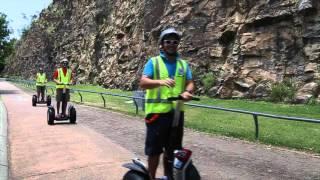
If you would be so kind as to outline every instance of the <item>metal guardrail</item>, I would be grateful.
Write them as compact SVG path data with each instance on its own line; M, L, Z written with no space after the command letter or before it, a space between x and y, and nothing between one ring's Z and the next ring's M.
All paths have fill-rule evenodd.
M138 114L139 110L139 106L144 112L144 103L139 103L138 99L144 101L144 97L132 96L125 95L121 94L111 93L105 92L101 92L86 90L82 90L73 88L69 91L72 93L73 93L77 92L80 98L80 102L83 103L83 97L81 93L87 93L100 94L101 97L103 101L104 107L106 107L106 100L104 96L105 95L121 97L131 99L133 99L136 109L136 114ZM25 86L30 88L34 86L35 86L35 81L27 80L23 80L13 79L7 78L7 80L20 83L25 84ZM47 89L50 88L52 92L53 95L54 93L55 86L47 85L46 87Z
M212 109L219 110L227 111L232 112L245 114L249 114L253 116L254 121L255 125L255 138L258 139L259 131L259 127L258 116L267 117L271 118L287 120L300 121L312 123L320 123L320 120L318 119L307 118L299 117L288 116L276 115L264 113L248 111L235 109L225 108L214 106L202 105L198 104L186 103L187 104L190 106L202 108Z
M288 116L276 115L266 113L256 112L249 111L236 109L226 108L215 106L204 105L198 104L188 103L184 103L189 106L194 107L202 108L219 110L231 112L246 114L249 114L253 116L255 127L255 138L258 139L259 135L259 125L258 116L266 117L270 118L288 120L295 121L299 121L311 123L320 123L320 119L316 119L299 117ZM121 97L133 99L136 107L136 115L138 112L138 106L142 104L134 100L140 100L144 103L144 97L138 97L142 94L139 95L135 94L135 96L130 96L119 94L103 92L99 92L86 90L72 89L72 91L77 91L80 97L82 103L82 97L81 92L93 93L100 94L103 99L104 103L104 107L106 107L105 100L103 96L104 95L116 96ZM26 83L28 88L29 87L35 86L35 82L33 81L21 80L15 80L9 79L9 80L17 82ZM53 90L54 86L46 86L51 88L53 93L54 92ZM144 111L144 107L142 107L143 109Z

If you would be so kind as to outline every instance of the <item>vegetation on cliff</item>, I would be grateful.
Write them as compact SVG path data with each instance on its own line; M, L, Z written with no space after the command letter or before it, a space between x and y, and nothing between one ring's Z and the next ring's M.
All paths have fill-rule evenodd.
M8 22L6 19L6 15L0 12L0 73L4 68L5 64L5 60L10 54L14 52L14 45L16 40L14 39L9 39L10 31L8 27Z

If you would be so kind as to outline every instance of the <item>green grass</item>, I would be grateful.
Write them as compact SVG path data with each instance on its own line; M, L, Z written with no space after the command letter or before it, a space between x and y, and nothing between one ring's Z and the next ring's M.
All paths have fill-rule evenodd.
M135 106L132 101L132 99L107 95L102 95L105 99L106 103L106 108L109 109L119 111L125 113L131 114L135 114ZM123 95L132 96L132 92L118 90L112 89L106 89L102 87L89 85L77 85L73 87L74 89L83 90L87 90L99 92L104 92ZM102 107L104 106L103 100L100 94L81 92L83 102L86 104L91 105ZM76 92L71 94L71 100L78 103L81 103L81 99L79 94ZM141 114L143 114L142 111Z
M292 148L311 152L320 153L320 124L309 123L276 119L270 118L258 117L260 130L259 137L259 142L267 144ZM241 114L237 113L208 109L187 106L186 111L186 127L213 134L229 136L252 141L255 141L255 128L252 115ZM222 100L205 97L201 97L201 102L191 102L196 103L221 107L238 109L272 114L320 119L320 109L319 105L302 105L276 104L268 102L260 101L234 100ZM132 115L135 115L135 107L130 99L111 96L105 96L106 102L106 108ZM78 89L89 90L101 92L107 92L120 94L131 95L132 92L110 89L105 89L99 86L85 85L77 85L72 88ZM92 105L96 106L103 107L103 101L100 95L89 93L82 93L84 104ZM80 96L76 93L72 93L71 100L80 103ZM140 111L139 116L143 116L143 112Z

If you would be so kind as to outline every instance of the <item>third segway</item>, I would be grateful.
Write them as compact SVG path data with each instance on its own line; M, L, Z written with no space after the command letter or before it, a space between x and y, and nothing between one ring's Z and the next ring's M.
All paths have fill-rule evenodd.
M51 104L51 96L50 95L46 95L46 98L43 102L42 100L38 101L38 99L37 95L33 95L32 98L32 106L36 106L38 104L46 104L48 106L52 105Z

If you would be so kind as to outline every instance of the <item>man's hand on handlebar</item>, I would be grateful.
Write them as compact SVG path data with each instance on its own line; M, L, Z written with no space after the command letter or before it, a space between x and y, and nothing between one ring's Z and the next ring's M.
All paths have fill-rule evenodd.
M68 84L63 83L59 82L61 83L57 83L57 85L73 85L70 83L66 83Z
M166 100L171 101L176 101L181 100L185 101L185 100L182 96L182 94L178 95L180 96L174 97L170 97ZM200 101L200 98L199 97L191 96L192 97L188 100L199 101Z
M190 92L186 91L181 94L181 95L184 101L188 101L192 100L193 96Z

